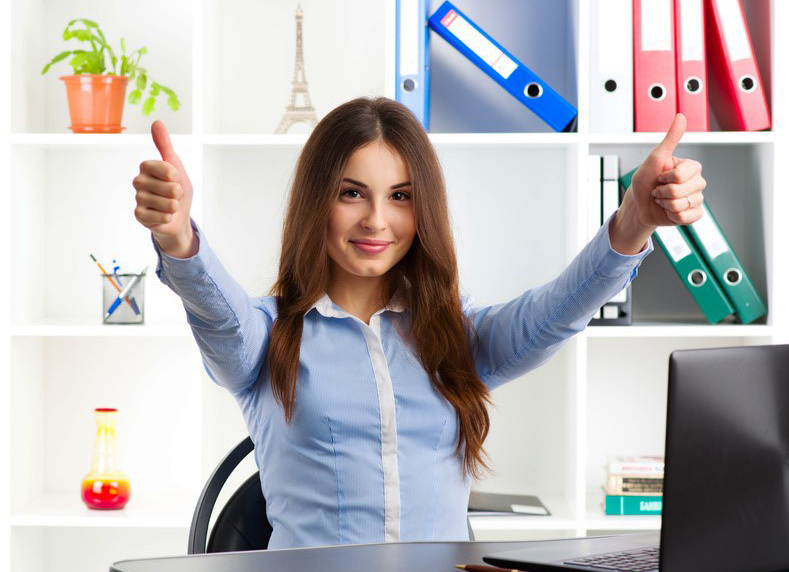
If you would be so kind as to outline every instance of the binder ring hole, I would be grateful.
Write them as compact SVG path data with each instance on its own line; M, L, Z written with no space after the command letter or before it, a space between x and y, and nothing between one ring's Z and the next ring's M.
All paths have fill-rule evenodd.
M693 94L698 93L703 89L703 84L700 78L696 77L689 77L685 83L685 89L688 93Z
M690 273L688 277L689 281L693 286L698 287L702 286L707 280L707 276L705 272L701 270L695 270Z
M724 274L724 279L728 285L734 286L740 283L742 279L742 274L738 269L732 268L727 270Z
M614 92L617 88L617 84L615 80L611 79L610 79L605 82L604 87L606 91L610 93Z
M661 84L652 84L649 88L648 92L651 99L655 101L660 101L665 98L666 94L666 88Z
M543 92L542 86L538 83L534 82L531 82L525 86L524 93L528 98L537 98L541 96Z
M412 79L409 78L404 80L402 86L404 91L409 92L413 91L416 87L416 82Z
M754 90L756 86L756 82L754 77L749 75L741 77L739 84L740 89L744 92L748 93Z

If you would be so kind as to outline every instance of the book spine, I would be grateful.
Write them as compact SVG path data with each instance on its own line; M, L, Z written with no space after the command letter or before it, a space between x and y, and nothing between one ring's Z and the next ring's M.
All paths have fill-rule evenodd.
M608 474L628 474L662 476L664 471L664 463L654 462L656 463L642 462L637 463L633 462L624 462L612 461L608 467Z
M606 489L609 494L636 494L640 493L657 494L661 494L663 487L663 477L659 477L612 475L608 476Z
M637 496L615 495L606 495L605 500L605 515L660 515L662 512L662 496Z

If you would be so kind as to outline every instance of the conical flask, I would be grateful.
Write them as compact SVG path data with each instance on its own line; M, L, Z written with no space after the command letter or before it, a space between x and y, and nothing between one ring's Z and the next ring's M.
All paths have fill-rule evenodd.
M119 469L115 427L117 415L117 408L96 408L94 412L96 422L98 427L90 472L82 480L82 499L90 509L122 509L130 498L130 487L128 479Z

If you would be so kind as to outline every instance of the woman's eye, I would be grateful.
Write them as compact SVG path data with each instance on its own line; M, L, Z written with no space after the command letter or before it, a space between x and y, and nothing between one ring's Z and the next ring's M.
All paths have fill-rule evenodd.
M352 196L348 194L351 193L359 193L359 191L355 189L345 189L341 194L341 196L348 196L351 198L357 198L356 196Z
M400 198L395 200L402 201L409 200L410 196L408 193L401 192L397 192L392 195L396 197L398 195L403 198Z

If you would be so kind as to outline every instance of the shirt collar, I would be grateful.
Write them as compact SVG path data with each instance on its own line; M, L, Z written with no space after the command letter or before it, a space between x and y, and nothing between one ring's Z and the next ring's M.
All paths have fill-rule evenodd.
M307 312L316 309L322 315L326 317L337 317L339 318L352 316L334 303L329 296L328 293L324 293L322 297L317 300L310 308ZM385 307L378 311L372 315L377 315L387 310L395 312L404 312L405 308L401 297L396 293L392 300Z

